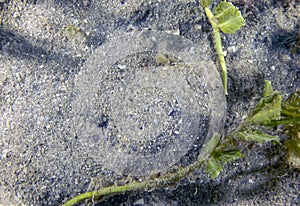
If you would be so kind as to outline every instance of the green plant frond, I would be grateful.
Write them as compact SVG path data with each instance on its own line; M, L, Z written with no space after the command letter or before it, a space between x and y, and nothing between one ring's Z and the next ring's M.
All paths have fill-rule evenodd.
M273 95L274 91L272 85L271 86L271 81L267 80L265 80L265 82L263 94L264 97L271 96Z
M239 131L238 136L243 139L250 142L254 141L255 142L260 143L272 141L279 143L280 143L280 138L277 136L270 135L263 133L259 131L253 130L246 130L248 131L240 132Z
M263 125L276 126L280 124L287 125L295 125L300 123L300 90L293 93L284 101L282 101L282 95L278 91L274 91L270 81L265 81L264 93L264 97L260 100L253 112L247 120L247 122L255 124Z
M223 163L227 163L243 157L245 156L238 150L230 150L228 151L222 151L218 153L220 153L219 158Z
M206 171L210 176L213 179L217 177L223 169L223 167L226 163L231 162L237 159L244 157L244 155L238 150L219 151L215 150L211 155L210 159L209 159L207 164Z
M263 125L267 125L273 120L278 120L280 119L281 109L281 105L282 97L279 92L275 91L271 96L264 97L260 100L253 113L247 120L247 122L257 124Z
M239 30L241 27L245 25L245 21L240 12L238 8L234 6L231 2L229 2L223 1L225 2L221 2L216 6L215 11L215 16L218 21L218 26L224 34L232 34Z
M213 0L201 0L201 4L203 8L208 7L211 5Z
M205 145L204 146L204 153L209 154L210 154L214 151L220 140L220 134L219 134L215 132L213 135L212 139Z
M300 157L300 142L295 140L286 140L284 143L287 147L289 151L289 153L296 155L299 159Z
M300 118L300 90L298 90L290 95L287 100L283 101L282 106L282 115L284 116L288 116L296 118ZM298 122L299 124L299 119Z
M288 140L285 141L284 144L286 146L288 150L288 162L289 162L294 166L298 168L300 168L300 136L298 139L294 139ZM299 132L298 134L300 134Z
M221 172L223 167L221 161L215 158L210 158L208 161L206 169L206 171L212 179L217 178L215 177L219 176L220 172Z

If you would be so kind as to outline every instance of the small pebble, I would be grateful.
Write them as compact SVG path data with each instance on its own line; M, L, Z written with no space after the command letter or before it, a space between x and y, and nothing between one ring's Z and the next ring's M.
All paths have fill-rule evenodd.
M254 60L248 60L249 63L252 64L254 63Z
M231 53L235 53L237 51L237 47L235 46L231 46L227 48L227 51Z
M275 71L275 66L273 65L270 67L271 71Z

